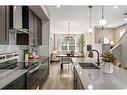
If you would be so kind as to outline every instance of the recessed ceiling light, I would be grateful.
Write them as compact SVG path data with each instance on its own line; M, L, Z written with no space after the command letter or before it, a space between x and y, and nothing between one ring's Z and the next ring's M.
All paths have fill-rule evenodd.
M122 19L125 21L127 21L127 18L124 18L126 19Z
M62 6L58 5L55 7L59 8Z
M115 9L119 7L115 6L112 8L116 8Z

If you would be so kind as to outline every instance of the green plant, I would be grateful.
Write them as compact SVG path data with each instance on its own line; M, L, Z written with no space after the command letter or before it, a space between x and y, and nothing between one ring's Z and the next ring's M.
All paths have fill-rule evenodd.
M77 45L79 48L83 48L84 46L85 41L84 36L81 36L78 41Z
M116 59L113 55L112 53L108 52L103 52L105 53L101 54L102 59L100 59L104 62L109 62L114 63Z
M24 49L23 50L24 54L29 54L29 48L27 47Z

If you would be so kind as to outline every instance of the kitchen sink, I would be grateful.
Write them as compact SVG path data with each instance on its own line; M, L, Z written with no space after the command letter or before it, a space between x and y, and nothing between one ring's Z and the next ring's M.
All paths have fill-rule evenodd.
M101 69L99 67L92 63L79 63L79 65L80 65L82 69Z

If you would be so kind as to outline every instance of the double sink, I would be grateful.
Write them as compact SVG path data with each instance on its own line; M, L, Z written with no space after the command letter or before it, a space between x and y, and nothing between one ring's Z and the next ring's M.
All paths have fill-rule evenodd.
M82 69L101 69L99 67L92 63L79 63L79 65L80 65Z

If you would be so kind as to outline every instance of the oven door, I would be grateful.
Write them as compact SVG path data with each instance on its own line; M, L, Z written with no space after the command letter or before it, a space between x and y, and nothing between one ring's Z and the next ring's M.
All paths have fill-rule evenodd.
M11 60L6 62L0 63L0 69L12 69L16 68L18 64L17 59L13 59L15 60Z
M39 83L39 65L36 65L28 71L27 76L27 89L36 89L38 87Z

